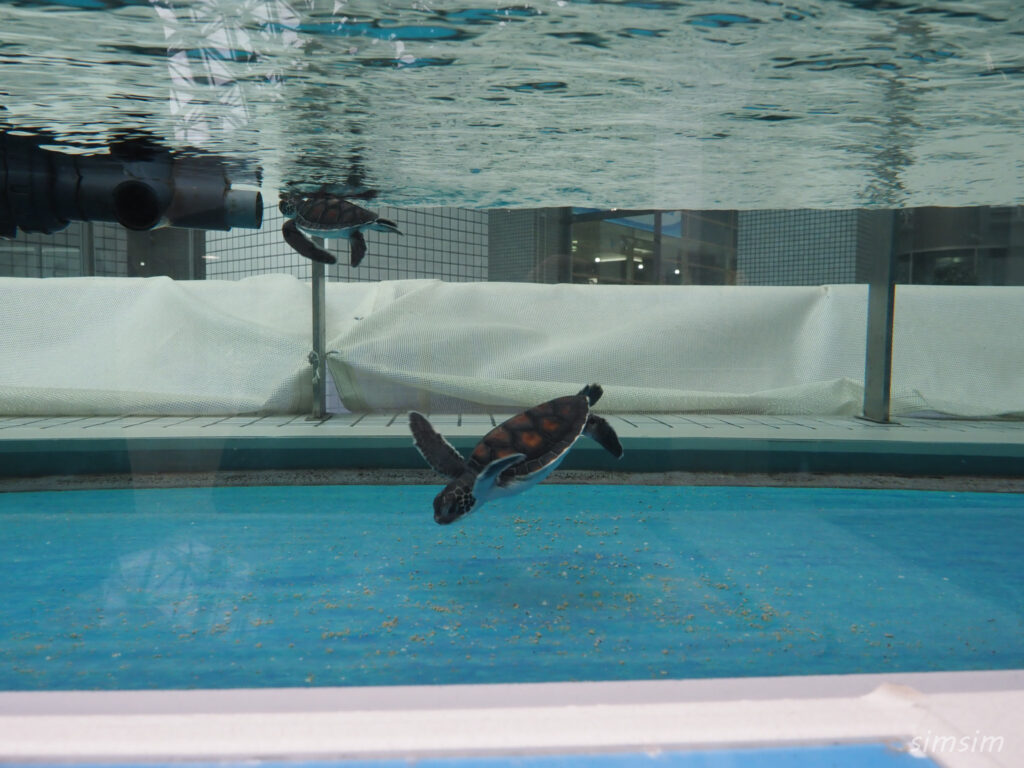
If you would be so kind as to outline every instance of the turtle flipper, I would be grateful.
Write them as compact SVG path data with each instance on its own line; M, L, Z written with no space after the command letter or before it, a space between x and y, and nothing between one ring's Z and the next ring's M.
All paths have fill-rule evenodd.
M293 219L289 219L282 227L282 234L286 242L299 254L311 260L326 264L336 264L336 259L333 255L314 244L301 233Z
M466 471L466 464L464 459L454 447L439 433L432 426L422 414L412 411L409 415L409 423L415 446L430 466L438 473L452 480L456 479Z
M588 417L583 433L598 443L617 458L621 458L624 452L616 433L606 420L592 413Z
M348 237L350 245L350 266L357 267L366 255L366 245L364 237L360 231L354 230Z
M378 218L368 226L370 228L379 231L402 235L403 234L398 228L397 224L389 219L382 218Z
M594 405L599 400L603 394L603 389L599 384L595 383L586 386L579 392L577 396L586 396L590 406Z
M473 496L478 499L485 498L496 483L501 473L525 459L525 455L521 453L514 453L492 461L480 471L476 478L473 488Z

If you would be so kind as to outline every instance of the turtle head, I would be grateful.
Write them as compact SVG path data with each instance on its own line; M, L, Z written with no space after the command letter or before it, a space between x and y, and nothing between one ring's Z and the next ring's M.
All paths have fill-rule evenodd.
M434 499L434 521L439 524L449 524L471 512L477 504L477 499L473 496L470 485L456 480L444 488Z
M282 193L279 202L279 210L286 218L294 218L297 209L295 195L288 193Z

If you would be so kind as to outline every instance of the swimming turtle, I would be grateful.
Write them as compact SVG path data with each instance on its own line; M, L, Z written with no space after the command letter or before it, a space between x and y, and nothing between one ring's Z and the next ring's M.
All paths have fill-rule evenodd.
M395 223L359 206L332 192L322 190L311 194L289 192L281 195L279 209L288 219L282 227L282 233L286 242L301 255L314 261L330 264L336 263L335 257L309 240L305 234L326 238L348 238L350 245L350 263L352 267L358 266L366 252L366 244L362 232L367 229L402 234Z
M423 415L414 411L409 413L409 422L416 447L431 467L451 481L434 499L434 520L440 524L448 524L477 509L487 500L524 491L542 481L558 466L582 433L593 439L617 458L621 458L623 450L615 432L606 420L591 412L590 407L604 394L601 385L591 383L577 394L554 399L517 414L486 434L477 445L467 460L433 428Z

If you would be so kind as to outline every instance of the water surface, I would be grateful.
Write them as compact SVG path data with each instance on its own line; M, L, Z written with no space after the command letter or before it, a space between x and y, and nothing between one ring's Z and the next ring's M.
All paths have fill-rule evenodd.
M725 4L708 0L549 1L518 3L223 0L212 2L180 0L21 0L0 6L4 34L0 52L0 125L45 133L80 148L95 148L127 136L148 136L175 149L229 154L275 189L288 182L326 182L380 191L380 200L398 205L762 208L1014 204L1024 199L1024 114L1022 104L1024 6L1014 0L912 2L739 0Z

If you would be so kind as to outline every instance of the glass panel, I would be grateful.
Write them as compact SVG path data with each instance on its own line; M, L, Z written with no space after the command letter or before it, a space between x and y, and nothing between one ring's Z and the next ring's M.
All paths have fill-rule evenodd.
M20 0L0 3L0 561L17 600L15 646L0 640L0 687L401 684L568 678L640 678L1022 668L1021 503L974 487L1021 491L1024 473L1024 70L1020 0L905 2L646 1L463 3L452 0ZM723 490L702 494L689 485L724 482L941 486L939 495ZM583 481L514 497L563 469L584 472ZM508 514L461 519L500 496ZM432 526L458 520L454 536Z

